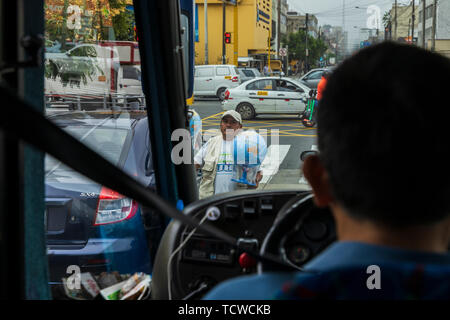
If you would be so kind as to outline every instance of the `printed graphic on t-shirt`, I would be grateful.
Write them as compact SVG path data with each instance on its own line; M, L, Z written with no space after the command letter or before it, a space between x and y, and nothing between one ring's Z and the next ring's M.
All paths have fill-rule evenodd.
M217 168L217 172L215 182L215 194L228 192L232 191L236 189L236 183L230 180L234 177L235 172L234 157L232 147L233 149L233 141L223 141L221 150L218 161Z

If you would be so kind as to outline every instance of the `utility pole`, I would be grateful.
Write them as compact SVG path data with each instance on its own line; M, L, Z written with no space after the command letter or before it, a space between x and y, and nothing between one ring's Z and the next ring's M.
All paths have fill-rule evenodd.
M268 71L270 75L271 69L271 30L269 26L268 33Z
M285 49L286 47L286 73L285 71L286 76L289 76L289 48L287 44L286 45Z
M346 49L345 34L345 0L343 0L342 17L342 21L343 39L344 44L345 45L341 46L341 53L342 57L344 57L346 53Z
M238 66L238 5L237 0L234 7L234 13L233 11L234 17L234 60L234 64L237 68Z
M305 64L306 72L310 71L309 70L308 63L308 58L309 54L308 49L308 20L309 16L307 12L306 14L305 25L306 36L305 43L306 48L305 57Z
M207 6L207 0L205 0L204 3L204 13L205 19L204 17L205 23L205 64L207 65L209 64L208 57L208 23Z
M226 29L226 4L224 0L222 7L223 11L223 30L222 34L225 35ZM226 47L224 39L222 42L222 64L226 65Z
M412 3L412 22L411 41L413 45L414 43L414 33L415 17L415 0L413 0Z
M409 41L411 34L410 36L411 32L411 19L410 17L408 24L408 39L407 37L408 41ZM411 41L412 43L412 40Z
M437 0L434 0L432 16L433 16L432 25L432 35L431 51L435 52L435 48L436 30L436 25L437 7Z
M277 6L278 8L277 26L277 48L278 54L281 47L280 48L281 28L281 0L278 0Z
M397 0L395 0L395 16L394 20L395 18L394 27L394 41L397 41L398 37L397 36L397 25L398 27L397 18Z
M426 38L425 39L426 27L426 0L421 0L422 2L422 47L425 48L426 48L426 42L425 44Z

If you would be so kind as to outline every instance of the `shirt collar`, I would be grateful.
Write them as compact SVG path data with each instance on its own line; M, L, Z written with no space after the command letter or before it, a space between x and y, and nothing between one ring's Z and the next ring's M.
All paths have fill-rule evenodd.
M358 242L344 241L340 241L331 245L315 258L305 265L304 269L308 270L323 271L334 268L348 267L353 266L389 263L414 263L427 264L450 265L450 253L442 254L427 252L423 252L383 246Z

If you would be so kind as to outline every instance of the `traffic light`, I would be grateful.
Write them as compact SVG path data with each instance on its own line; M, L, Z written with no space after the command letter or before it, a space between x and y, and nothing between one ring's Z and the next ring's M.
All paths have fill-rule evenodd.
M224 42L227 44L231 44L231 33L229 32L225 32L224 35Z

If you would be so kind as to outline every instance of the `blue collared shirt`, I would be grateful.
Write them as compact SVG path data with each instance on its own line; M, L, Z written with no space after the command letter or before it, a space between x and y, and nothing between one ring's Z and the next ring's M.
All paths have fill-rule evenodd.
M205 296L205 300L258 300L281 299L317 299L321 298L336 299L450 299L450 254L441 254L426 252L421 252L355 242L342 241L334 243L323 252L304 266L306 272L272 273L244 276L226 281L218 285ZM371 286L375 271L370 266L379 267L379 289Z

